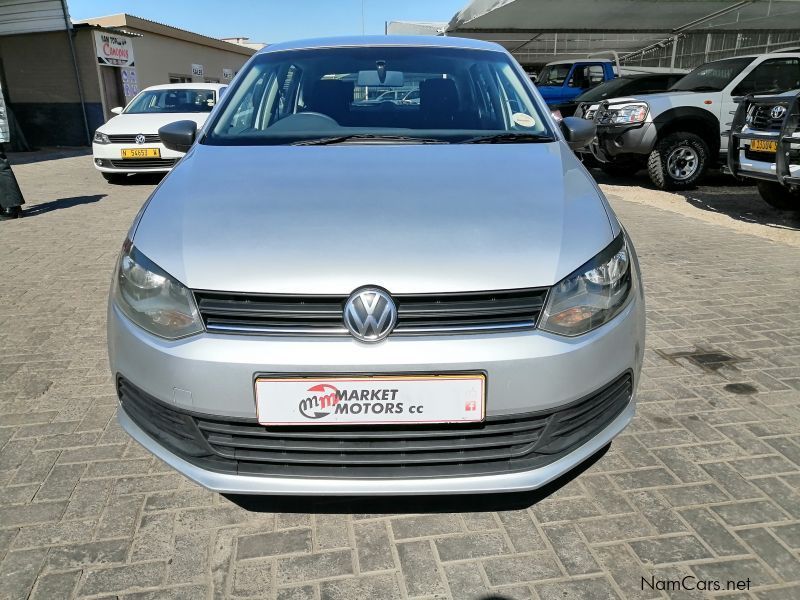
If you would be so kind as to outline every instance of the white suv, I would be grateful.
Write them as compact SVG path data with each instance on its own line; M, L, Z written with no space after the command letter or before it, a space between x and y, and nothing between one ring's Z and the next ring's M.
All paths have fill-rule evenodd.
M598 126L598 137L584 152L593 154L600 162L603 169L611 174L629 174L641 168L646 168L654 185L661 189L682 189L694 186L709 167L718 163L726 155L730 126L739 101L744 96L759 93L778 93L800 88L800 52L786 52L728 58L704 64L682 78L668 92L634 97L610 99L601 103L583 104L575 115L594 120Z

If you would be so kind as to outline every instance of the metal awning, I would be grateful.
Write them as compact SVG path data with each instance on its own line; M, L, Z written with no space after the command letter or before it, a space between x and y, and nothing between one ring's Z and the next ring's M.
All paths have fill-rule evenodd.
M800 0L475 0L455 15L448 25L446 34L481 39L499 43L511 51L523 62L546 62L555 58L566 58L603 50L615 50L622 54L639 50L681 34L714 32L749 35L770 32L796 32L800 41Z

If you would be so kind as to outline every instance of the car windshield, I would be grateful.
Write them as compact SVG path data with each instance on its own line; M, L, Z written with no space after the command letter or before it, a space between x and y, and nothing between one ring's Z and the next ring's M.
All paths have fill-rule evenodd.
M214 90L208 89L201 89L172 88L168 89L144 90L128 105L124 112L128 114L161 113L199 113L210 112L216 103L216 94Z
M620 90L632 82L634 78L624 77L614 79L599 85L581 94L574 99L578 102L602 100L606 98L614 98Z
M721 91L753 61L754 57L745 57L720 60L702 65L683 77L670 88L671 91Z
M551 131L519 71L506 54L501 52L458 48L377 46L373 47L344 47L268 52L255 57L223 99L223 106L201 142L213 145L262 145L304 143L380 142L405 143L465 142L492 139L494 144L553 139Z
M536 82L538 86L543 86L547 85L552 86L561 86L564 82L569 74L572 64L557 64L544 67L538 77Z

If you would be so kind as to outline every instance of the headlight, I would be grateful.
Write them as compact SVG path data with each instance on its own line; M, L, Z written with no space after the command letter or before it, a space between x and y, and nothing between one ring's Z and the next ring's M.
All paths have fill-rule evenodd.
M93 142L99 144L111 144L110 140L106 134L101 132L99 130L94 133Z
M560 335L571 336L580 335L598 327L613 318L624 307L632 289L631 256L623 232L614 241L596 256L553 287L550 292L541 320L540 328Z
M614 109L612 114L611 121L614 124L626 124L639 123L644 121L648 113L648 105L645 103L636 103L627 105Z
M153 334L162 338L175 339L195 334L203 331L202 321L198 312L191 292L136 249L129 240L125 241L115 275L113 297L120 310L134 323Z

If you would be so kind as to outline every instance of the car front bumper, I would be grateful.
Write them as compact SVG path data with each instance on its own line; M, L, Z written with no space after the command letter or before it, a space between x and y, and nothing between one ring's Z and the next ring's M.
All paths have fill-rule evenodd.
M162 143L147 143L142 146L130 143L121 143L101 144L93 143L92 149L93 153L93 164L97 170L106 173L142 173L169 172L184 154L167 149ZM142 148L158 148L160 155L160 159L122 159L122 149L140 149Z
M647 156L653 150L657 137L656 126L651 122L629 125L598 125L595 139L590 146L580 152L593 154L600 162L610 162L621 155L636 155Z
M256 373L316 374L393 373L422 373L484 371L487 378L487 418L553 411L591 395L629 371L634 379L629 402L603 428L543 466L527 470L462 476L445 472L435 477L399 476L381 477L349 476L345 469L334 477L304 475L302 469L278 476L221 471L197 465L189 456L180 456L150 435L121 407L117 418L126 431L146 448L187 477L208 488L224 493L374 495L472 493L531 490L540 487L585 461L611 441L628 424L634 414L635 388L641 366L644 341L644 304L638 285L628 306L610 322L592 332L576 338L565 338L537 330L504 334L391 338L378 345L365 345L348 338L290 338L205 334L170 342L155 337L134 326L112 303L109 308L108 331L110 363L115 378L124 378L161 403L196 415L239 420L256 419L253 379Z

